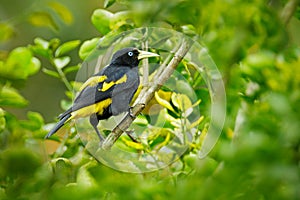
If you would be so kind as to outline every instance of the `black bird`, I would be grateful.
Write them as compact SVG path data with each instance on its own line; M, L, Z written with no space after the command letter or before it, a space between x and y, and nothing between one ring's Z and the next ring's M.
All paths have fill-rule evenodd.
M104 139L97 128L99 120L108 119L108 118L130 110L130 103L134 95L138 88L139 84L138 64L141 59L149 57L159 56L158 54L142 51L135 48L125 48L116 52L113 56L110 64L104 68L98 73L89 78L82 86L78 95L77 95L71 108L70 108L59 116L59 121L49 133L44 138L48 138L55 133L66 123L73 119L90 116L90 122L99 137L100 141Z

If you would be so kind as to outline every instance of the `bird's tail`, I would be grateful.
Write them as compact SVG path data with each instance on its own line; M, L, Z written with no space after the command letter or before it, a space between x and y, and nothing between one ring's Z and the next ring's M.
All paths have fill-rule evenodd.
M57 132L65 123L71 116L71 113L70 113L66 115L65 115L61 118L60 119L60 120L55 126L45 137L46 140L48 138Z

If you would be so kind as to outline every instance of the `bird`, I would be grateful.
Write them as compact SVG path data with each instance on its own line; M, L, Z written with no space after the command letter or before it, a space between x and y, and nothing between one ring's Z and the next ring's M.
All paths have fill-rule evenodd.
M110 118L111 116L115 116L127 111L130 112L131 107L130 106L131 101L139 86L140 82L138 70L139 61L145 58L160 56L158 54L137 49L133 47L128 47L117 51L113 55L110 64L105 67L97 73L93 75L87 80L83 84L79 90L71 107L63 113L58 116L59 121L57 123L48 133L45 137L45 140L57 132L60 128L73 119L89 117L89 121L97 134L101 142L103 142L104 138L99 131L97 127L100 120L104 120Z

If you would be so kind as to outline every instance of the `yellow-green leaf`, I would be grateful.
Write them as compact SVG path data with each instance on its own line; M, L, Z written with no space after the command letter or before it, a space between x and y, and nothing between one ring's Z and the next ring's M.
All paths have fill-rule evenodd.
M144 149L144 145L143 147L142 143L139 143L127 140L122 137L121 138L122 140L127 146L137 150L143 150Z
M131 19L132 17L132 13L128 11L122 11L115 13L110 21L110 22L109 26L111 30L116 30L122 26L126 24L133 23Z
M171 99L172 97L172 102L178 109L182 111L186 111L187 109L192 108L192 102L190 100L187 95L183 94L181 94L173 93Z
M66 57L56 58L55 57L54 62L55 66L61 69L68 65L69 64L71 60L69 56L64 56Z
M169 102L166 100L160 97L158 93L156 91L155 94L155 98L158 103L169 110L173 111L171 112L175 112L175 111L170 103L171 102Z
M48 27L52 28L56 30L58 30L58 26L57 25L53 19L51 15L45 12L36 12L32 14L28 17L28 19L29 23L35 26L42 27Z
M6 78L13 79L26 79L28 76L33 74L37 72L40 68L40 62L37 58L33 57L31 51L27 48L23 47L19 47L11 51L6 61L5 62L1 62L0 67L0 72L1 76L5 76Z
M16 89L9 86L5 86L1 88L0 93L0 106L7 106L18 107L22 107L26 106L28 102L27 101L21 94L20 95Z
M58 78L60 78L59 74L56 72L55 71L44 68L41 70L46 74L53 77Z
M55 57L59 57L69 52L74 49L80 44L80 40L72 40L74 41L69 41L65 43L58 47L56 51L55 52Z
M110 20L112 19L113 15L112 13L106 10L102 9L98 9L96 10L95 10L91 18L93 24L99 32L103 35L104 35L111 31L110 26Z
M3 109L1 107L0 109L0 133L5 129L6 125L6 121L4 115L5 117L5 113Z
M71 24L73 21L73 16L71 12L67 7L62 4L57 2L58 1L51 1L53 2L49 2L48 4L59 16L65 24Z
M87 58L96 47L99 41L99 38L93 38L93 39L85 41L81 46L79 52L79 57L83 60Z
M13 29L9 24L5 23L0 23L0 42L2 41L6 41L10 39L14 34L14 30Z

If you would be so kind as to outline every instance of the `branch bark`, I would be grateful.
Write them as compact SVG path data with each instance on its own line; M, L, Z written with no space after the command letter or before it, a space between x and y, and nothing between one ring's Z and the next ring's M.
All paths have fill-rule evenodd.
M152 79L154 80L152 85L148 87L142 89L141 94L140 92L141 98L140 96L132 109L132 113L127 113L125 117L122 120L112 131L107 137L104 141L102 145L102 149L107 150L109 150L124 131L126 131L134 120L137 115L141 113L141 112L153 97L155 92L156 91L165 83L172 74L178 65L187 53L191 46L191 41L189 41L183 40L180 47L164 70L159 74L156 74L154 78Z

